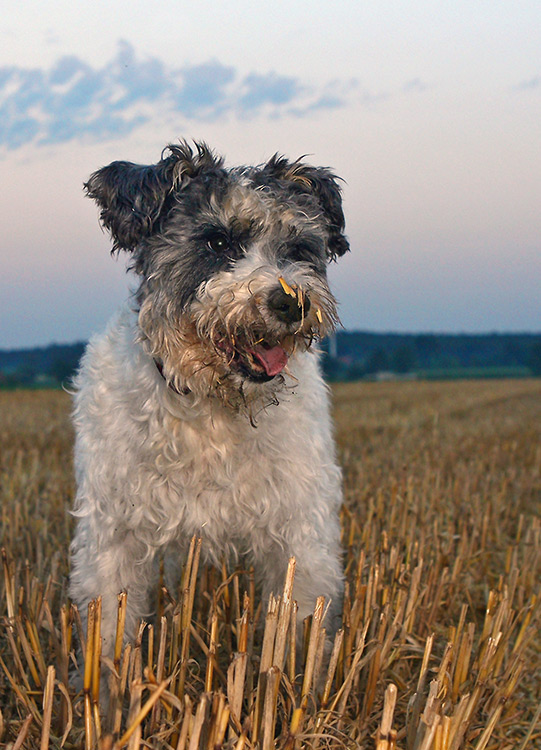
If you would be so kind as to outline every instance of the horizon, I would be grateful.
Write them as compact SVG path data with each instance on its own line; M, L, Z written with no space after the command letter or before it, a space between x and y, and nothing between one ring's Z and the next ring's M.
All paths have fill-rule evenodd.
M247 0L236 0L223 7L207 0L181 9L169 0L152 9L136 0L127 14L124 0L111 0L106 11L92 4L53 0L46 8L35 0L22 4L9 0L0 36L0 171L3 275L0 279L0 349L45 347L44 341L85 341L101 329L130 291L124 261L110 262L110 239L98 226L98 208L83 196L82 183L99 167L119 158L138 163L156 163L164 146L181 138L205 140L232 165L262 163L276 152L332 168L343 179L344 213L352 251L328 270L345 329L403 333L537 332L540 326L541 232L541 150L538 143L541 118L541 54L536 33L541 21L541 8L536 0L521 0L511 8L444 1L436 10L428 0L413 0L404 8L386 0L375 6L351 0L313 1L310 14L299 0L254 8Z
M441 337L476 337L521 336L532 337L541 336L541 328L537 330L497 331L481 331L477 332L461 331L454 332L444 331L402 331L358 329L350 329L342 328L324 339L325 340L337 334L357 334L381 336L416 337L428 336ZM0 347L0 353L19 352L46 349L56 347L68 347L88 344L89 339L80 339L71 341L51 341L45 344L38 344L34 346L8 347ZM96 332L98 336L100 332Z

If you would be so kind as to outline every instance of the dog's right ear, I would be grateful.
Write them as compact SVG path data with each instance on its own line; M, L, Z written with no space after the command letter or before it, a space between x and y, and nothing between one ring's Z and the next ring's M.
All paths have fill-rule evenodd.
M144 238L150 236L155 229L159 220L166 211L169 197L175 189L180 189L192 178L204 170L221 167L223 161L214 155L205 144L196 143L196 152L194 153L188 143L182 141L180 144L168 146L165 152L169 154L155 165L143 166L124 161L117 161L94 172L84 186L87 195L96 201L101 208L100 219L104 227L110 231L113 239L113 253L120 250L133 251Z
M310 193L315 196L326 218L329 233L328 250L329 260L335 260L349 251L349 244L344 234L345 222L342 206L341 190L339 184L340 179L329 169L324 167L314 167L304 163L302 157L293 162L289 162L285 157L275 154L262 169L263 174L270 174L284 181L295 185L297 190Z

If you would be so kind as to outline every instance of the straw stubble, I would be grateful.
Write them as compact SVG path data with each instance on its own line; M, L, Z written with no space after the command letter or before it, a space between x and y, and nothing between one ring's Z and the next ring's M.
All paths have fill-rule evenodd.
M381 750L504 750L533 747L541 738L534 690L539 651L541 527L535 513L539 501L541 452L539 437L541 384L537 380L455 384L405 383L343 385L335 388L335 413L345 480L345 500L342 519L346 588L341 629L326 644L325 600L319 599L311 617L298 627L293 593L295 564L292 559L282 590L262 604L251 571L204 568L200 566L201 540L192 539L179 592L157 586L158 618L142 625L131 643L125 632L126 594L120 594L113 660L101 656L100 599L89 604L86 631L66 595L67 551L71 528L66 506L73 489L69 459L71 444L67 397L57 392L0 394L5 417L0 435L0 469L2 473L2 588L3 632L0 643L0 748L63 747L67 750L238 748L375 748ZM74 672L81 674L82 689L77 691Z

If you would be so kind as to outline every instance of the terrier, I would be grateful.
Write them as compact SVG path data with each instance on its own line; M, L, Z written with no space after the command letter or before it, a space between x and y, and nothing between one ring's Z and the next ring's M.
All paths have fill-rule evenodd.
M335 455L327 387L322 379L315 342L333 330L337 320L336 302L327 283L326 265L348 251L338 178L329 170L276 155L262 166L230 168L203 143L169 145L156 165L146 166L116 161L92 174L84 189L100 205L102 225L112 234L113 252L127 251L138 282L133 297L112 320L103 335L91 339L75 380L76 531L71 547L72 558L70 592L84 617L89 600L102 595L103 654L113 655L118 593L127 591L126 634L133 636L139 619L148 615L155 558L167 551L180 559L194 534L202 538L202 557L212 563L248 557L262 584L264 596L281 589L290 556L297 558L293 592L300 621L312 612L317 596L324 595L330 604L327 622L328 633L336 629L341 608L343 585L338 512L342 501L341 474Z

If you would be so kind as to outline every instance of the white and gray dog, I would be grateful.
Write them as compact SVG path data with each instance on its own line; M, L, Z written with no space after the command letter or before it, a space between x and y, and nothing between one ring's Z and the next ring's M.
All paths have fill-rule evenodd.
M227 169L205 144L169 146L156 165L143 166L117 161L95 172L84 187L101 209L101 221L113 236L113 251L128 250L139 285L131 302L115 316L104 334L90 341L75 382L76 470L78 488L74 512L78 522L72 546L71 594L84 616L88 602L101 594L104 654L112 653L116 624L117 594L128 591L126 633L132 637L138 619L147 615L156 554L173 551L179 561L193 534L201 537L203 558L215 563L245 555L253 563L265 594L280 592L290 555L297 561L294 591L300 620L309 615L319 594L332 601L327 626L333 630L340 614L343 587L338 512L342 497L340 471L336 462L326 385L322 379L313 342L332 330L337 318L336 304L327 284L326 265L348 250L337 178L329 170L275 156L262 166Z

